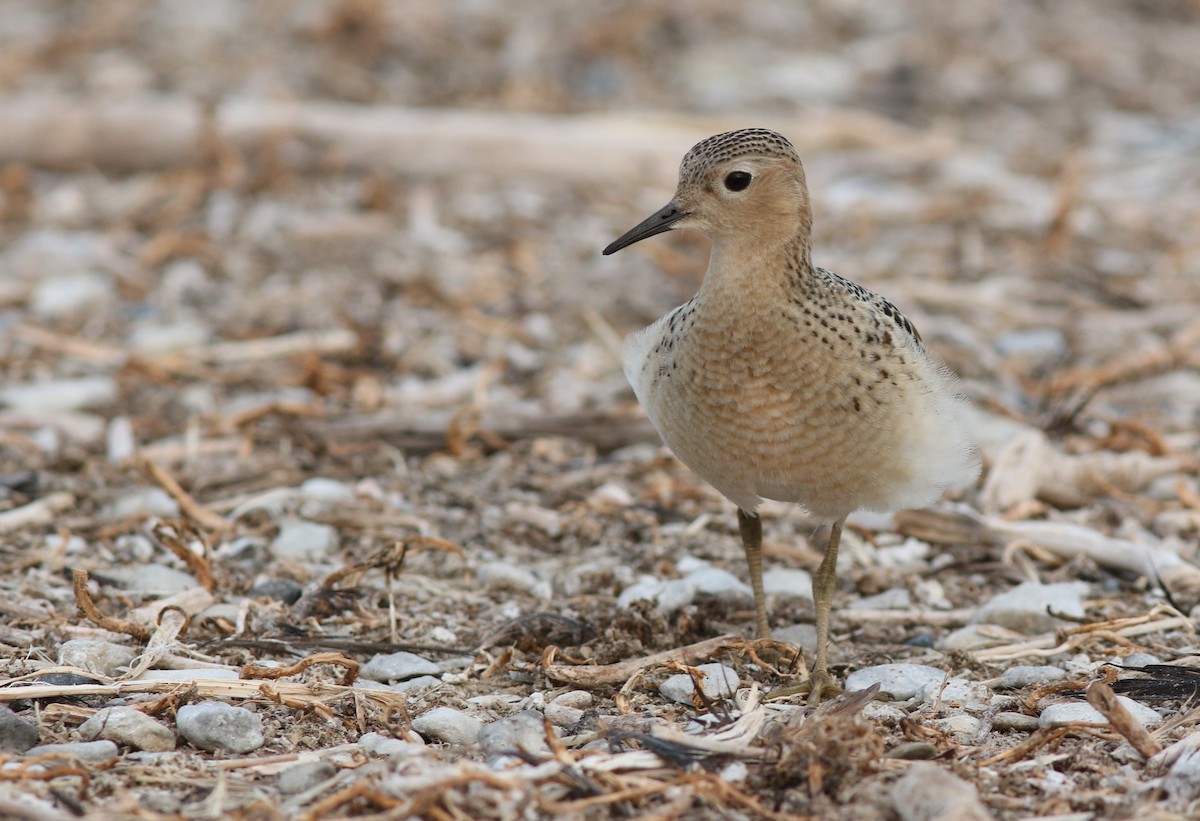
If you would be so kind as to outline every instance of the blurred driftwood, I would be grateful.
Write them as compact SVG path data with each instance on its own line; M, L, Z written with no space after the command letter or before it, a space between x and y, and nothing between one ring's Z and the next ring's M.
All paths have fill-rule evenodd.
M520 417L509 414L485 412L478 429L501 440L512 441L544 436L566 436L586 441L604 453L634 444L656 443L660 441L648 419L642 415L593 412L585 412L555 416ZM423 453L447 448L450 444L449 427L444 421L432 416L416 418L410 413L386 410L380 412L301 420L298 424L303 430L321 439L343 443L383 440L409 451Z
M243 153L284 146L277 160L290 167L360 168L424 175L461 174L529 174L587 181L626 179L672 183L680 155L694 142L717 131L746 126L744 119L669 115L622 116L607 114L560 116L465 110L424 110L235 98L209 106L184 97L152 96L114 100L39 94L0 99L0 163L15 162L58 169L152 170L188 164L229 149ZM866 112L808 112L803 119L768 118L752 124L777 128L793 140L801 151L817 148L880 147L930 156L944 154L953 144L946 134L908 129Z

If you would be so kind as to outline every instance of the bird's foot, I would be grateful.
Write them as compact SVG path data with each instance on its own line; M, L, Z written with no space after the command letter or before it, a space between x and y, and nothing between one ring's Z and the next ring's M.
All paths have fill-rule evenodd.
M785 642L767 638L743 641L734 647L740 656L748 656L753 663L780 676L796 674L807 676L807 670L803 656L803 650L799 647Z
M814 670L807 680L790 686L773 690L767 695L766 700L771 701L782 701L798 696L806 696L809 706L818 706L823 699L832 698L845 692L841 687L837 685L831 675L825 670Z

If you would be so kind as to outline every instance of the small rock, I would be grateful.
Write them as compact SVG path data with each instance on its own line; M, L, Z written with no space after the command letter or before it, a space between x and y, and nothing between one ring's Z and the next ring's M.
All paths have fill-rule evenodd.
M294 604L301 596L303 592L303 587L300 583L290 579L274 577L267 577L256 582L249 592L249 597L254 599L267 598L287 604Z
M898 745L888 752L888 757L900 760L927 760L935 758L938 754L937 747L929 742L905 742Z
M51 673L38 676L35 680L46 684L57 686L74 686L95 684L97 679L90 677L81 675L64 673Z
M148 715L131 707L116 706L99 710L79 727L80 736L86 740L105 739L138 749L154 752L162 752L176 749L176 735L167 727Z
M297 492L304 498L299 511L305 516L319 516L339 506L354 502L357 497L354 489L342 482L332 479L321 477L314 477L303 482Z
M1057 682L1067 678L1067 673L1060 668L1052 666L1029 666L1019 665L1005 669L999 686L1003 688L1014 689Z
M63 643L59 648L58 661L60 665L74 667L109 677L117 677L130 665L138 653L133 647L100 640L88 639L72 639Z
M1084 701L1065 701L1048 705L1042 711L1039 718L1039 723L1041 727L1055 726L1072 722L1084 722L1102 724L1108 724L1107 719L1097 710ZM1147 727L1154 726L1162 722L1163 718L1154 710L1125 696L1118 696L1118 701L1125 706L1138 722Z
M992 729L999 731L1014 731L1031 732L1039 728L1038 717L1010 711L1003 711L995 714L992 720Z
M4 752L23 753L36 744L39 735L37 726L19 717L7 706L0 704L0 751Z
M491 722L478 731L477 738L484 751L491 755L503 755L522 750L537 755L548 754L550 750L546 739L543 714L535 710L525 710L514 715Z
M931 666L906 663L897 663L873 666L856 671L846 676L845 689L850 692L861 691L876 683L881 684L881 692L886 693L896 700L906 700L922 694L927 686L932 683L939 685L945 677L945 672Z
M705 565L686 574L685 579L698 593L723 597L735 597L752 598L753 592L749 585L739 579L731 573L723 569Z
M144 487L129 490L116 499L106 511L107 518L115 520L143 517L174 518L180 515L179 507L175 500L160 487Z
M942 732L957 736L960 741L975 737L982 728L982 721L976 717L963 713L930 720L926 723L931 727Z
M358 743L361 748L369 754L382 757L397 758L416 754L425 749L424 744L416 734L408 734L415 740L405 740L387 737L375 732L369 732L360 737Z
M1149 665L1162 664L1162 660L1152 654L1136 652L1117 660L1117 663L1126 668L1137 669L1143 668Z
M763 576L763 585L765 594L795 598L812 599L812 582L810 574L802 570L783 567L775 567L767 570Z
M1006 639L995 635L990 635L979 625L969 624L951 632L940 640L936 645L942 650L948 652L959 650L970 651L998 645L1005 643ZM998 632L994 626L990 628L994 632Z
M575 726L584 716L584 710L556 703L552 703L545 706L544 710L544 714L551 722L557 726L567 728Z
M665 614L671 613L691 603L695 599L696 589L687 579L664 581L648 577L643 578L623 591L618 597L617 606L625 610L638 600L646 600L654 602L658 610Z
M895 724L908 717L908 713L896 705L885 702L871 701L862 709L861 714L864 718L886 724Z
M583 690L573 690L561 694L553 699L551 703L553 704L585 710L592 706L594 699L590 692Z
M854 604L855 609L874 610L889 610L906 609L912 607L912 600L909 591L905 588L893 588L876 595L863 598Z
M906 773L893 785L890 793L894 810L902 821L990 821L993 817L981 800L973 785L932 763L919 762L910 766Z
M278 533L270 546L270 551L275 557L303 562L318 562L323 560L338 547L338 538L336 529L329 525L298 519L284 519L280 524Z
M165 597L195 589L199 586L193 575L158 563L149 563L136 568L110 568L106 573L117 580L128 591L146 596Z
M987 701L990 695L989 687L980 682L973 682L962 678L952 677L942 687L942 680L930 681L923 690L922 697L926 703L932 703L940 697L942 704L978 704Z
M511 590L535 594L547 599L551 592L548 585L543 582L530 570L503 561L495 561L482 564L476 572L476 582L488 589Z
M475 743L484 724L476 718L453 708L445 707L437 707L412 720L413 729L425 736L456 746L463 746Z
M1084 617L1083 597L1088 591L1088 585L1083 582L1062 582L1048 585L1035 582L1025 582L1016 587L995 597L979 608L972 619L973 623L996 624L1029 635L1054 630L1061 622L1051 615L1049 611L1069 617Z
M424 676L438 675L441 671L435 662L410 652L401 651L389 654L376 654L360 670L360 676L372 680L389 683Z
M389 689L396 692L413 693L443 684L443 679L439 677L431 675L421 675L410 679L395 682L390 685Z
M278 775L277 787L281 793L288 795L296 794L304 791L333 777L338 769L328 761L321 760L317 761L299 763L285 770Z
M95 741L41 745L33 747L25 751L25 755L30 758L42 755L52 755L65 758L76 758L82 763L94 766L103 765L116 759L119 753L117 745L112 741L104 739Z
M93 311L109 303L115 294L108 276L95 270L52 275L39 281L30 301L30 310L41 319L54 319L87 310Z
M504 512L509 519L532 526L542 531L551 538L556 538L562 533L562 519L559 512L530 503L515 501L505 505Z
M707 698L717 700L731 697L741 682L735 670L719 663L710 663L696 666L696 670L703 674L701 689ZM659 687L660 694L674 702L692 705L695 689L692 676L685 674L677 674L667 678Z
M106 459L111 463L117 464L129 460L137 453L137 443L131 420L125 416L113 417L108 426L106 433Z
M807 659L815 656L817 642L815 625L807 623L799 623L776 629L771 632L771 637L776 640L788 643L801 648Z
M195 746L211 752L225 752L244 754L259 748L265 743L261 719L258 715L246 709L215 701L208 701L182 706L177 713L177 729L184 739Z

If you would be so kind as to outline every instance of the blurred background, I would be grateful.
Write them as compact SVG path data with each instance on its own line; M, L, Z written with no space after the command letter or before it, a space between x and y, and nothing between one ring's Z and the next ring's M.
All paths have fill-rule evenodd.
M342 637L420 642L454 674L408 703L412 713L499 690L544 705L538 656L549 643L606 663L750 628L731 506L663 452L620 372L620 339L694 294L707 263L707 240L682 230L603 258L600 249L670 198L680 157L697 140L726 129L765 125L790 137L804 160L816 215L814 262L888 296L959 375L979 410L985 477L956 501L989 517L990 535L903 524L881 516L856 519L843 548L835 665L916 659L984 673L941 641L993 595L1029 577L1087 582L1089 617L1141 616L1162 601L1154 583L1137 582L1136 541L1194 572L1200 506L1200 4L1194 0L744 0L258 0L0 0L0 642L12 676L53 665L64 637L94 635L77 613L66 567L86 567L105 612L198 587L154 525L162 518L199 522L188 543L217 568L213 607L196 617L186 641L277 634L280 624ZM809 629L813 611L798 571L818 564L801 511L769 511L767 565L787 575L772 594L773 623ZM1100 774L1136 772L1108 753L1042 789L1027 769L998 792L1055 797L1054 812L1093 808L1081 783L1141 801L1145 789ZM996 523L1047 525L1066 520L1108 553L1063 564ZM382 572L313 604L312 592L358 561L395 570L395 550L418 543L394 580L398 610L389 622ZM301 746L357 739L355 726L276 708L278 734ZM939 616L924 625L841 621L839 607L876 594ZM1177 628L1152 649L1163 659L1194 651L1194 636ZM698 570L725 570L721 592L687 581ZM66 739L74 721L65 710L43 726ZM1200 599L1196 584L1173 592L1185 613ZM689 596L656 606L638 600L685 588ZM241 665L252 651L225 647L221 661ZM1093 663L1072 643L1071 676ZM637 710L659 711L651 691L635 695ZM742 673L778 683L743 658ZM139 766L112 776L137 784Z
M0 198L0 327L11 381L33 374L95 375L97 361L64 361L31 339L27 323L124 355L157 357L219 342L341 328L317 354L343 366L314 373L313 359L269 357L267 381L343 408L392 406L444 425L464 402L506 408L521 416L613 407L630 399L612 354L613 340L691 295L702 273L706 248L700 237L678 234L606 260L598 249L671 196L677 158L694 140L723 129L766 124L792 137L805 159L817 214L817 263L886 293L909 313L980 398L1025 416L1063 397L1039 389L1056 372L1166 342L1196 307L1200 241L1200 7L1188 0L1005 3L691 2L524 3L358 0L163 2L3 0L0 4ZM206 413L235 410L247 385L192 376L181 391L155 394L129 409L137 442L155 441ZM1171 378L1189 404L1167 408L1169 393L1115 390L1104 397L1126 409L1195 421L1200 378L1187 370ZM115 381L99 402L139 395L140 384L110 369Z

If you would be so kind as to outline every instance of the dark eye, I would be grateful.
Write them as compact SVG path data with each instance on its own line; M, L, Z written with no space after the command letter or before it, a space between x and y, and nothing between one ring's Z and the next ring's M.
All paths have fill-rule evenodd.
M734 192L739 192L744 190L748 187L752 180L752 175L744 171L735 171L728 174L724 180L724 184L727 189Z

